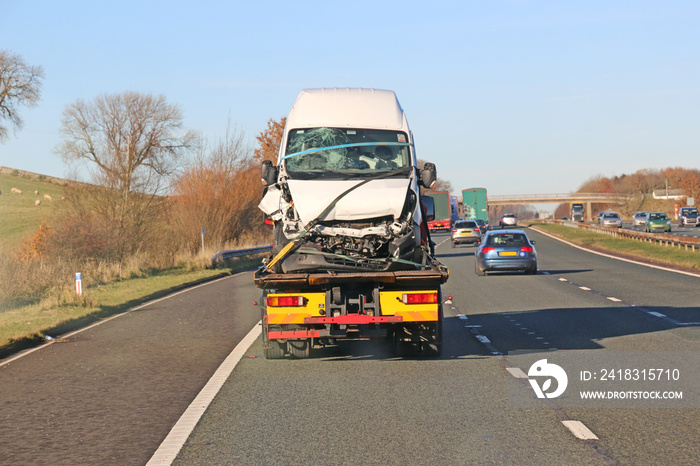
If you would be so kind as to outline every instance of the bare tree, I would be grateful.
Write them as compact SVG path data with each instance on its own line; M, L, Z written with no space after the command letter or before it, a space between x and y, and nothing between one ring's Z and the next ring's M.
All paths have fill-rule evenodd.
M3 124L6 119L15 130L22 128L23 122L18 110L20 106L35 107L40 99L42 81L44 74L42 66L31 66L25 63L21 56L12 53L6 50L0 50L0 142L7 140L9 133L9 128Z
M258 241L265 241L264 237L270 233L263 225L262 215L257 206L260 200L260 167L254 157L252 149L245 141L244 134L232 128L229 123L225 136L211 147L203 145L193 164L185 170L177 179L174 186L172 221L190 250L198 249L200 227L205 226L209 243L219 247L253 237Z
M261 162L264 160L269 160L276 164L276 162L279 151L285 125L286 125L286 117L282 117L278 122L271 118L268 122L266 130L262 131L256 138L259 143L254 152L254 157L256 161Z
M178 106L167 103L164 96L145 95L135 92L125 92L120 94L101 95L91 102L79 100L65 109L62 121L61 132L64 140L55 150L68 163L83 162L89 167L93 183L103 188L98 195L95 189L83 190L81 195L93 198L105 217L114 223L120 239L119 258L123 259L125 254L138 245L137 241L148 227L148 221L153 215L153 209L160 204L156 196L163 193L168 177L181 167L182 157L193 148L197 140L196 133L182 129L182 113Z

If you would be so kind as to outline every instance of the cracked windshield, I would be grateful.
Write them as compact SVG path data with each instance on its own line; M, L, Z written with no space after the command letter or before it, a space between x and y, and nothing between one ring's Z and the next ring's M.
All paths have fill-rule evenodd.
M322 177L329 179L345 179L369 177L402 169L410 165L408 137L403 132L380 130L324 128L308 128L290 131L286 154L286 169L289 177L299 179L310 179ZM396 176L408 177L410 172L406 171Z

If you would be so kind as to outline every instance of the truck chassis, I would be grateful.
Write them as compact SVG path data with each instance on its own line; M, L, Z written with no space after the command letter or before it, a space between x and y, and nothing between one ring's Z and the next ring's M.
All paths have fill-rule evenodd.
M441 286L448 278L448 269L436 262L428 269L395 271L389 272L313 273L287 274L266 273L262 268L255 275L255 284L263 290L260 303L263 331L264 356L268 359L279 359L288 355L294 358L309 358L311 349L334 345L337 340L351 340L375 338L385 338L392 342L396 356L415 356L438 357L442 350L442 325L443 319Z

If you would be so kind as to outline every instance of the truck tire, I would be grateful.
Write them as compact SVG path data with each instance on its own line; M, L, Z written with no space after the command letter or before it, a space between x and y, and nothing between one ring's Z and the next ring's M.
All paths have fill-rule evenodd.
M287 342L282 342L275 340L269 340L268 335L268 330L267 325L263 322L263 332L262 339L263 347L263 351L265 359L282 359L285 354L287 346ZM263 309L263 321L265 322L264 312L264 308L260 307Z
M417 351L416 345L411 340L411 335L402 324L395 328L394 335L394 351L396 357L407 357L414 356Z
M288 347L291 355L293 358L302 359L308 358L310 353L310 346L308 340L290 340L288 343Z
M441 320L429 326L424 334L428 341L423 344L420 352L421 356L428 357L440 357L442 353L442 322Z
M275 340L274 340L267 343L267 346L264 346L263 350L265 359L283 359L285 352L286 343L281 343Z

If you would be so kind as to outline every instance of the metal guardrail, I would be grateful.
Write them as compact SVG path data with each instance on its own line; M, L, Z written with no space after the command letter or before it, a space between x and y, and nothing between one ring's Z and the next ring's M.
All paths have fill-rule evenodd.
M692 238L672 235L668 234L650 233L624 229L620 228L606 227L584 223L576 223L568 221L558 220L551 220L548 222L568 226L575 226L578 228L596 232L597 233L606 234L618 238L623 238L630 239L662 245L669 247L675 247L693 252L700 251L700 238Z
M510 200L514 201L525 200L533 200L533 202L543 200L550 202L575 201L602 202L615 202L640 197L640 195L615 193L548 193L546 194L524 194L502 195L488 195L488 201L501 202Z
M251 248L234 250L230 250L219 252L212 257L211 261L214 266L230 258L256 254L271 251L273 247L272 245L265 245L267 246L262 246Z

